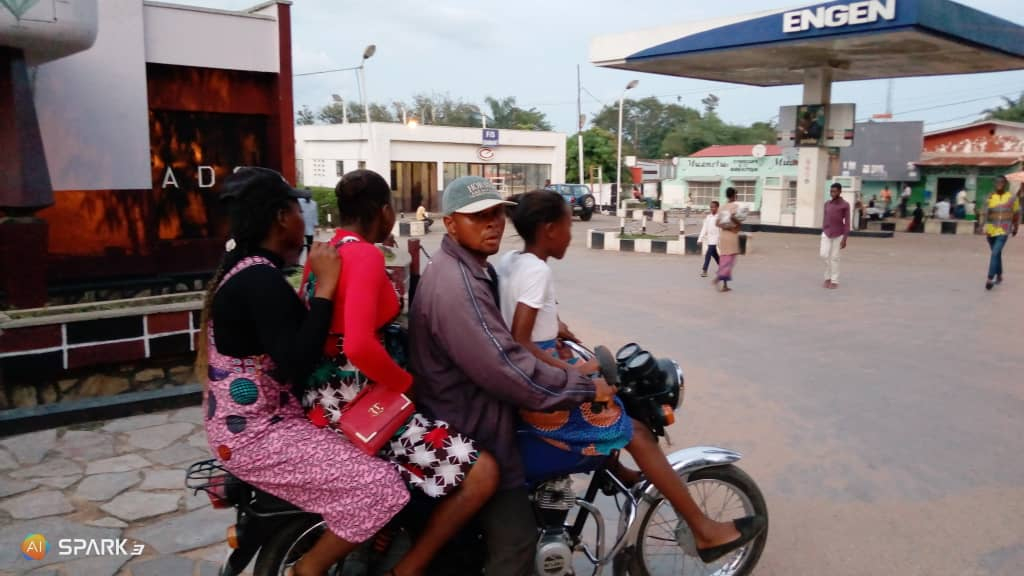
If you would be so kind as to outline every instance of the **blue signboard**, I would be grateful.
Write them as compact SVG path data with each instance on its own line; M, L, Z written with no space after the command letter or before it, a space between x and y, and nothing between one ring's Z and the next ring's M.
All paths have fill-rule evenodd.
M803 8L779 10L727 24L699 28L674 40L652 46L628 56L627 61L642 60L698 52L856 34L887 32L916 27L950 37L961 42L971 42L1015 56L1024 56L1024 27L948 0L830 0Z
M499 129L482 129L482 146L497 146L499 143Z

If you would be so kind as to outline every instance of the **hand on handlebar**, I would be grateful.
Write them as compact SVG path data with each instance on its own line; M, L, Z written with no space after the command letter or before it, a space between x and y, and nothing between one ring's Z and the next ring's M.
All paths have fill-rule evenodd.
M587 375L592 374L598 373L601 369L599 361L595 358L593 358L585 362L574 365L574 367L578 369L580 373Z

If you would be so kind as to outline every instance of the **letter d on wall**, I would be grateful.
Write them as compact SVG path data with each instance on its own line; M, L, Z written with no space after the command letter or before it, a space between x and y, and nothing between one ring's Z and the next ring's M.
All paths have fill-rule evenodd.
M199 188L213 188L216 182L216 177L212 166L198 166L198 182Z

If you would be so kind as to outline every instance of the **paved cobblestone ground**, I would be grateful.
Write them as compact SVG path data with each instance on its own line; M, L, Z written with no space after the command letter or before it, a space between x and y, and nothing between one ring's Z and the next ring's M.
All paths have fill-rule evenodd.
M137 416L56 430L50 430L0 440L0 561L0 574L111 576L117 574L136 576L213 576L227 549L223 543L226 527L234 521L233 512L213 510L205 495L193 496L184 489L184 470L191 462L208 457L200 409L196 407L176 411ZM146 545L144 554L138 558L120 557L69 559L58 556L56 541L62 538L123 538ZM42 562L23 559L19 542L29 533L42 533L50 543L51 551Z
M842 289L823 291L817 237L755 234L751 254L738 261L734 293L718 294L698 274L698 257L612 253L585 250L583 229L617 225L616 219L598 216L590 223L577 224L575 244L565 260L554 264L562 316L586 341L616 346L635 340L681 363L687 375L686 402L672 431L672 448L708 443L738 449L746 455L741 464L762 486L771 512L771 534L757 576L829 575L1016 576L1024 573L1024 463L1020 456L1024 434L1024 388L1020 386L1024 282L1024 240L1011 241L1006 253L1006 284L989 293L983 287L988 248L980 237L900 236L892 240L852 239L843 257ZM234 513L213 510L204 496L187 496L182 485L186 465L207 455L198 407L0 439L0 573L50 575L213 575L226 550L222 539ZM52 543L63 537L126 537L147 544L141 558L88 558L65 562L52 552L42 563L21 559L20 542L29 532L43 533ZM432 254L441 241L437 231L423 240ZM505 249L520 247L510 230Z

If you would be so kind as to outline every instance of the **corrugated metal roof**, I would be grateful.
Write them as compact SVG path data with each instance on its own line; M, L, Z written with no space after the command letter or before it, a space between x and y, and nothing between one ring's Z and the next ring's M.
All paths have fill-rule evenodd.
M690 156L691 158L708 157L752 156L752 150L755 145L713 145L695 153ZM766 156L777 156L781 155L781 147L774 145L766 145Z

